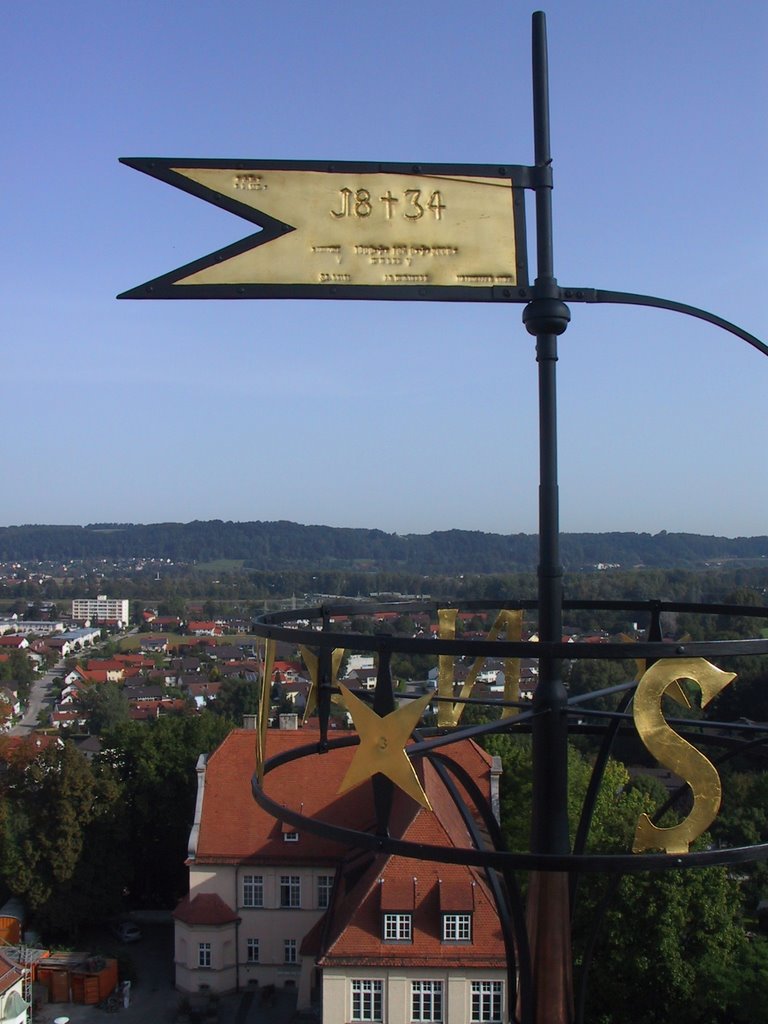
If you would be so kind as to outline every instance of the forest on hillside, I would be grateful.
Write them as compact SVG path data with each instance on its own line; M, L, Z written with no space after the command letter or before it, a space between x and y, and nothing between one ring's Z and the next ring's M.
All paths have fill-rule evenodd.
M525 572L535 569L538 559L538 537L534 534L503 535L479 531L453 530L403 535L372 529L304 525L288 521L266 522L237 522L215 520L184 523L136 524L98 523L85 526L49 525L25 525L0 528L0 562L40 562L65 563L81 560L160 559L189 564L235 559L251 570L334 569L424 573L494 573ZM602 564L624 568L702 568L730 563L754 566L768 563L768 536L731 538L662 532L656 534L625 532L599 533L564 533L561 537L561 555L566 571L585 571Z

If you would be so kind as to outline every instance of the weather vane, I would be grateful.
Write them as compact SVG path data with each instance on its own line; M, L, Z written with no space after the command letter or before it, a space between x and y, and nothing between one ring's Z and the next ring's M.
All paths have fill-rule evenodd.
M736 678L708 659L768 653L768 639L663 643L660 617L667 611L766 617L766 609L653 601L612 602L601 607L647 613L647 637L630 648L641 670L624 684L579 697L570 695L562 677L565 661L628 658L627 644L563 643L563 610L586 607L564 599L559 544L556 384L557 340L571 321L569 302L623 303L664 308L711 322L768 355L768 347L752 334L712 313L668 299L585 287L560 287L555 276L552 234L552 175L545 15L535 12L532 44L534 164L461 165L150 158L124 158L124 163L241 217L259 229L240 241L122 294L121 298L316 298L522 303L525 329L537 339L540 456L538 597L535 601L466 602L467 609L501 611L485 640L456 637L456 607L428 602L396 605L400 612L429 612L437 622L437 637L371 636L342 630L333 624L343 616L372 614L378 606L340 604L262 615L253 628L266 641L253 794L259 804L284 821L350 845L429 860L449 860L503 873L507 884L500 898L509 970L509 1019L524 1024L568 1024L582 1020L588 962L584 966L577 1000L573 997L570 919L572 879L583 872L625 873L726 865L768 859L768 845L692 852L691 846L717 816L722 795L718 770L699 748L722 743L721 729L702 720L688 739L664 717L664 697L687 703L687 682L698 686L705 706ZM494 842L462 849L409 844L388 835L392 787L400 788L419 805L430 806L412 761L437 758L443 746L500 733L528 732L532 738L533 782L530 852L507 852L487 808L484 817ZM591 819L608 757L620 729L631 722L650 753L693 793L692 811L675 826L662 827L645 814L638 820L632 852L586 854ZM373 832L308 818L270 799L267 774L293 758L321 754L358 744L341 789L372 779L377 823ZM319 716L320 740L268 760L266 753L272 668L277 641L299 644L313 681L306 710ZM568 834L568 736L585 731L598 734L598 750L574 845ZM426 654L438 660L438 692L397 705L389 661L398 652ZM476 702L475 683L482 660L491 657L504 659L505 681L501 718L479 724L462 724L463 708ZM378 663L374 693L354 693L337 678L345 649L373 653ZM527 267L524 191L534 191L536 216L536 275L531 283ZM536 659L539 679L531 703L519 700L520 659ZM332 736L328 726L334 701L349 712L357 735ZM454 692L454 658L469 657L474 666L458 695ZM618 710L606 718L594 705L608 693L619 698ZM522 640L523 613L536 615L537 639ZM525 907L511 873L530 871ZM756 738L746 725L729 722L730 736ZM418 725L430 704L437 705L436 725Z

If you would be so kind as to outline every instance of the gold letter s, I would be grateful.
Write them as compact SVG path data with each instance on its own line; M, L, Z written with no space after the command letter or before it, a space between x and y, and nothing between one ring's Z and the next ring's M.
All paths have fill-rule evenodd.
M685 780L693 792L694 804L691 813L680 823L671 827L656 827L647 814L642 814L638 820L633 847L635 853L659 848L671 854L687 853L692 842L706 830L718 813L722 792L719 776L714 766L701 752L677 734L666 722L662 714L661 701L665 692L679 703L690 706L682 688L674 685L681 679L691 679L699 685L702 695L701 702L702 708L736 678L735 674L723 671L701 658L661 659L645 672L639 682L634 700L634 721L642 742L661 764Z

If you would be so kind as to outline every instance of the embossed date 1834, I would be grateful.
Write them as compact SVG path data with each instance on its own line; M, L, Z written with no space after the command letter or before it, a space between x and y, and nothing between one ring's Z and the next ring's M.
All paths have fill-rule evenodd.
M425 216L440 220L446 207L440 191L425 192L419 188L404 189L399 195L393 194L391 189L381 196L373 196L369 189L361 188L354 190L346 187L339 190L339 208L330 210L330 214L334 219L349 218L367 218L379 212L387 221L399 216L412 221L419 220Z

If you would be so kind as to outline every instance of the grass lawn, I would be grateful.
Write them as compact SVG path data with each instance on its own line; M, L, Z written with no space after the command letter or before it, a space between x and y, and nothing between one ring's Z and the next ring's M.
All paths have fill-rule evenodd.
M163 631L157 633L151 632L136 634L121 638L118 643L121 652L128 653L136 652L144 640L163 638L167 639L169 647L192 643L198 639L189 635ZM214 641L216 645L224 645L263 642L263 638L249 634L224 634L226 635L205 639Z

